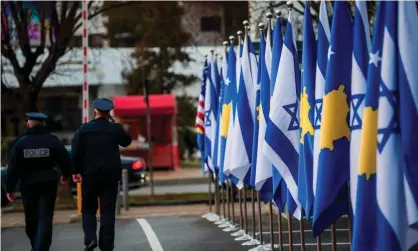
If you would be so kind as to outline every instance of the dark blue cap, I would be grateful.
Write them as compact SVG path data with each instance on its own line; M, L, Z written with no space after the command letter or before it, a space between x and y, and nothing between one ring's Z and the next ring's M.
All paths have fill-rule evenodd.
M43 114L44 113L34 112L29 112L24 115L26 116L28 120L37 120L42 121L47 119L48 118L47 115Z
M95 99L92 104L94 108L100 111L106 112L111 111L114 107L113 102L110 100L105 98L101 98L99 99Z

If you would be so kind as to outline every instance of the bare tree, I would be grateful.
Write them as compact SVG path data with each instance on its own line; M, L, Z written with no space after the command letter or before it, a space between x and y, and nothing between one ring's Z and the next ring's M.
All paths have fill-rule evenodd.
M19 106L21 115L25 112L30 111L37 111L37 103L38 97L44 83L51 74L55 72L57 66L58 60L71 50L73 46L71 42L75 32L82 26L82 22L81 1L47 1L33 2L32 6L39 13L40 33L39 44L33 45L29 36L29 22L32 15L24 7L24 3L20 1L1 1L1 21L2 35L1 52L2 58L1 77L2 91L13 91L8 87L3 75L5 70L3 66L7 63L11 66L13 73L16 77L19 86L18 91L20 98ZM88 2L88 9L89 13L88 18L91 19L106 11L132 3L124 1L115 3L104 7L102 6L94 7L94 1ZM72 205L73 201L68 187L59 185L57 204ZM7 15L11 16L12 22L8 21ZM13 31L15 38L10 37Z
M20 112L37 110L37 100L42 87L45 81L56 68L58 60L69 51L72 47L71 41L75 33L82 25L81 1L47 1L33 2L33 5L39 14L40 32L40 42L35 46L31 45L29 35L28 25L31 14L24 7L24 3L20 1L1 1L1 13L2 17L1 22L2 34L1 55L12 67L19 85L18 91L20 98ZM94 6L94 0L88 3L89 14L87 18L91 19L102 13L112 9L133 3L126 1L117 2L109 6ZM13 44L11 35L11 29L15 29L17 47ZM14 26L7 21L7 15L11 16ZM2 89L7 86L2 76ZM23 60L19 60L17 56L20 52L23 56ZM39 64L39 69L35 70L34 67ZM9 10L7 14L5 10Z

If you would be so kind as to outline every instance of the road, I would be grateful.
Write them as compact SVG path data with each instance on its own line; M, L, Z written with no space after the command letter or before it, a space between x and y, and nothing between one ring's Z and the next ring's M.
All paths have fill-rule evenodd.
M122 251L181 251L185 250L196 251L218 251L229 250L240 251L249 250L255 246L242 246L243 241L235 241L233 236L226 232L213 223L203 218L194 216L168 216L166 217L151 217L117 221L116 230L115 250ZM53 242L51 250L69 251L78 250L83 250L83 238L82 229L80 224L66 224L64 225L54 225L54 231ZM30 246L25 234L24 228L6 228L2 229L1 244L1 250L10 251L16 251L29 250ZM348 232L343 223L337 226L338 251L349 251L348 238ZM305 240L306 244L306 251L312 251L316 250L316 240L311 237L311 232L306 232ZM322 235L323 251L331 250L331 239L330 232L328 231ZM263 216L263 234L265 243L270 243L268 229L268 217ZM292 237L295 245L294 250L300 250L300 236L295 226ZM289 250L288 245L288 233L285 220L284 219L283 230L284 250ZM252 235L252 221L250 216L248 222L250 235ZM278 244L278 234L275 230L274 238L276 244ZM278 245L274 250L279 250ZM277 228L277 222L273 225ZM258 223L256 229L258 232Z
M234 241L230 234L224 232L212 223L200 217L152 217L144 219L122 220L117 222L116 227L115 251L181 251L185 250L218 251L225 251L230 250L243 251L248 249ZM83 250L83 238L82 229L80 224L54 225L54 233L51 251L55 250L66 251ZM2 230L1 239L1 250L8 251L17 251L30 250L30 245L25 234L24 228L7 228ZM161 245L162 249L157 248Z

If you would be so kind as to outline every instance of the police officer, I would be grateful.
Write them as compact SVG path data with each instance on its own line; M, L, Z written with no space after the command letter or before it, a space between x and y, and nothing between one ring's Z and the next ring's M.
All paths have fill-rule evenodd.
M82 220L84 235L85 250L93 250L97 247L96 224L96 213L98 206L98 197L100 201L100 221L99 246L102 251L109 251L114 249L115 219L116 202L118 191L118 185L121 175L121 161L120 157L119 146L127 147L131 142L132 139L120 124L114 122L110 115L110 111L114 108L112 101L105 99L97 99L93 101L94 113L94 120L81 126L76 132L73 138L72 147L73 181L82 183Z
M20 181L20 189L25 213L26 233L29 239L33 250L38 251L48 251L50 247L52 239L53 219L57 190L58 180L59 176L56 168L57 164L61 170L61 183L66 184L71 174L70 156L64 146L57 137L47 132L44 126L44 122L47 117L45 114L32 112L26 114L27 119L26 128L24 135L17 139L10 152L10 155L7 172L7 197L12 203L15 199L15 191L18 181Z

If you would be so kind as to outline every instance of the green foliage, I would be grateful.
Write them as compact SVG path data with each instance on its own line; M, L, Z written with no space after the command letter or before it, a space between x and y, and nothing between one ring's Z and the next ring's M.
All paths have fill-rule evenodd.
M128 94L143 94L142 84L145 79L149 80L151 94L171 93L174 88L189 86L194 81L196 77L175 73L171 70L174 64L181 64L186 66L191 60L188 54L184 52L182 48L190 44L191 40L190 34L182 30L181 21L181 17L184 11L177 2L137 2L134 4L107 12L108 20L106 24L108 31L108 35L112 46L118 45L121 36L133 38L136 49L132 56L137 62L137 68L132 72L128 73L124 76L128 83ZM105 2L105 5L112 5L112 2Z
M194 125L196 116L196 107L197 99L185 95L183 96L179 96L176 101L178 106L179 114L177 118L178 134L178 140L180 152L180 156L183 157L187 148L189 154L197 150L196 135L193 125Z
M173 72L173 67L186 66L192 60L189 56L182 48L192 43L191 35L182 29L181 20L184 11L178 2L140 2L136 2L128 6L110 10L104 14L108 16L107 28L111 46L120 46L122 40L129 41L129 37L136 48L135 52L132 56L137 62L135 70L124 75L124 78L128 81L127 90L128 94L143 94L143 83L147 78L149 85L149 94L156 94L170 93L175 89L190 86L196 79L196 77ZM192 134L194 132L189 128L193 126L196 114L196 99L186 96L177 97L178 113L177 121L179 145L182 157L186 148L192 148L196 141ZM110 6L115 3L109 2L103 3Z

